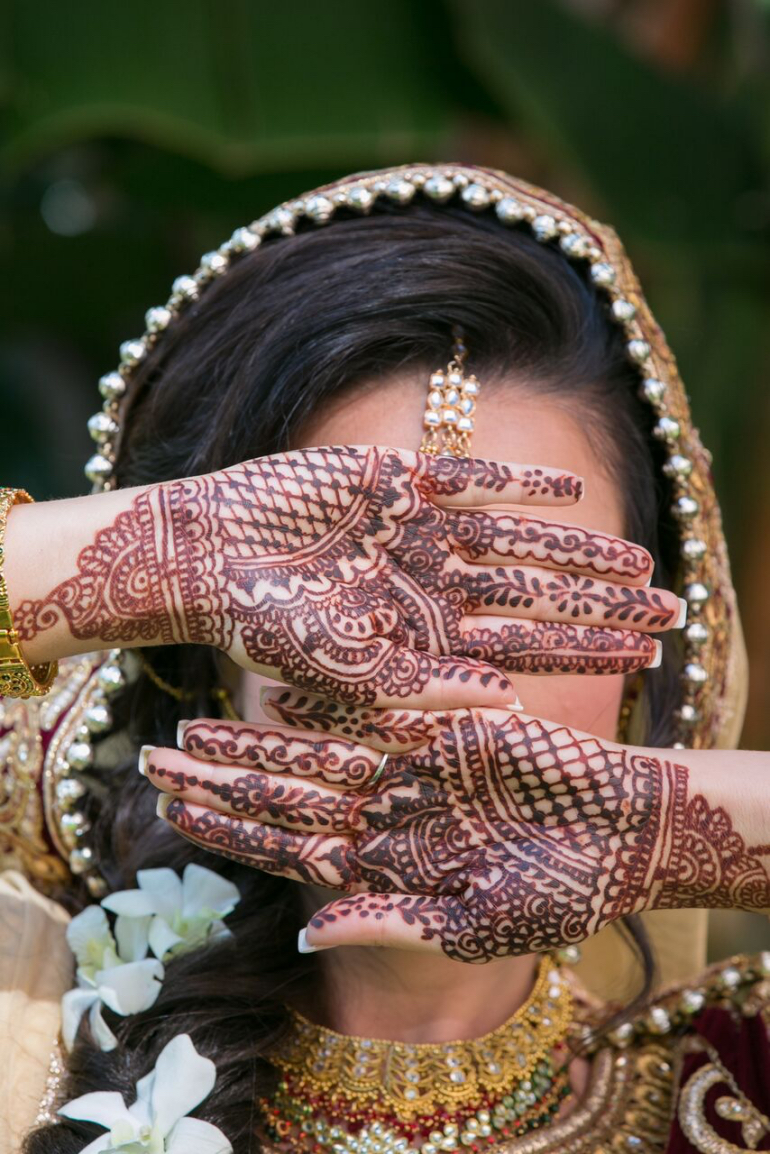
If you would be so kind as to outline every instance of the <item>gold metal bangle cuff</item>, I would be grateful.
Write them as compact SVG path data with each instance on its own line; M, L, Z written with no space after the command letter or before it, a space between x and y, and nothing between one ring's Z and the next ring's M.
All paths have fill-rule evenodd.
M20 489L0 488L0 696L16 698L30 698L47 694L58 672L58 663L54 662L29 666L22 653L18 634L14 627L10 607L8 593L2 570L4 559L4 539L7 517L10 510L16 503L31 503L34 499L25 491Z

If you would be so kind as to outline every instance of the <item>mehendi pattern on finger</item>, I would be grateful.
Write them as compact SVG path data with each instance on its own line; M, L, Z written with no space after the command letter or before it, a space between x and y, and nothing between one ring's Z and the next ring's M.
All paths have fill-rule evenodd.
M508 671L532 674L629 674L648 667L657 655L656 643L648 634L567 624L506 622L497 629L484 628L470 629L465 633L465 655Z
M166 820L177 828L180 833L201 847L234 861L272 873L290 877L305 883L343 889L349 888L351 875L348 863L348 845L342 837L331 838L321 834L298 834L284 827L260 824L237 817L222 815L211 809L189 806L180 799L172 799L166 811Z
M380 709L344 704L311 695L299 694L294 689L270 693L269 707L286 724L327 732L335 732L352 741L363 743L377 741L378 747L410 749L427 743L435 734L440 725L449 723L449 715L431 711Z
M436 495L453 495L464 491L470 485L489 491L501 492L511 481L512 474L509 466L492 461L482 461L472 458L440 456L428 458L421 473L420 486L424 492ZM517 471L517 477L521 485L523 498L534 501L554 498L578 501L583 495L583 480L571 473L532 466L526 466ZM426 462L424 454L418 454L419 460Z
M579 618L584 622L618 622L630 629L643 628L661 630L671 626L679 613L678 602L674 597L668 605L656 590L643 587L615 585L589 577L566 573L556 573L547 576L524 569L497 567L494 578L483 572L476 576L464 576L463 581L469 592L469 605L488 607L490 613L505 607L520 610L525 617L530 610L538 610L540 617L548 617L550 611L565 617Z
M473 561L491 553L498 554L499 558L592 571L597 576L613 575L617 579L640 580L652 572L652 561L648 552L641 547L604 533L587 530L575 525L554 523L522 514L511 513L494 515L481 511L457 516L451 523L453 538L464 554Z
M375 771L379 757L341 740L332 740L311 746L306 741L277 730L267 730L249 725L219 725L215 722L197 720L188 726L184 739L185 750L197 758L230 766L241 765L269 768L272 772L285 772L302 776L311 776L328 784L356 788L370 780Z
M194 791L217 812L297 829L321 832L346 833L356 827L362 799L353 795L341 797L339 793L322 789L315 785L288 781L280 776L254 771L244 773L230 780L218 780L216 774L207 773L203 762L199 772L168 767L154 763L148 775L151 781L162 788L165 781L171 788L169 792L179 794Z

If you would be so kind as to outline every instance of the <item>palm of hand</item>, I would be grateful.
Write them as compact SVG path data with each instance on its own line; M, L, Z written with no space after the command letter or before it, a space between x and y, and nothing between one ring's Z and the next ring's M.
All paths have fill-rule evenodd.
M189 639L226 649L239 663L346 701L372 702L379 697L403 699L420 691L431 677L460 678L478 670L478 663L461 657L469 642L460 638L460 622L472 590L457 561L458 543L480 535L470 515L441 502L512 500L570 501L578 492L576 480L568 474L387 450L343 448L302 451L246 463L216 474L179 483L185 512L187 553L197 607L188 627ZM641 550L627 558L635 573L646 562ZM458 659L440 667L430 655L458 654Z
M195 843L260 869L345 893L317 913L310 924L327 945L382 942L409 948L439 948L457 960L475 962L578 942L609 922L640 907L658 857L665 774L655 758L552 723L505 710L398 711L339 705L289 689L268 691L262 706L281 725L194 721L184 731L184 751L157 750L147 768L153 782L171 795L165 817ZM372 785L384 749L390 753L385 771Z
M78 554L78 571L40 599L22 602L15 616L24 643L64 620L75 639L122 645L192 642L225 650L239 665L347 703L453 708L510 703L516 696L505 672L627 674L654 664L659 650L650 633L674 627L681 609L675 595L647 586L653 560L643 548L603 533L543 520L494 505L574 504L581 492L579 479L561 471L468 459L439 458L392 449L346 447L313 449L254 460L219 472L143 488Z
M438 718L426 715L412 726L406 716L401 727L402 739L415 727L437 727L423 748L390 761L387 785L376 795L362 801L348 855L349 887L368 892L335 903L315 919L317 927L334 919L396 914L419 930L423 941L437 937L446 953L462 961L486 961L493 957L541 950L581 940L632 908L650 859L660 802L655 762L563 727L498 711L459 711ZM383 903L382 893L411 895Z

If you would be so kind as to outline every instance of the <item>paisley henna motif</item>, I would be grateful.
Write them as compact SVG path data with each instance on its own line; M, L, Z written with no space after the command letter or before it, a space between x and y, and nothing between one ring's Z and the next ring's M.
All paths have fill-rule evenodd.
M310 927L329 944L372 940L439 948L455 959L472 962L578 942L622 915L646 908L705 905L770 907L769 847L748 847L725 811L690 789L688 768L648 751L625 748L555 724L498 710L413 711L372 709L335 704L290 691L269 691L266 709L289 726L322 731L309 736L280 727L196 721L187 725L183 751L155 750L146 770L154 783L173 795L165 815L180 831L199 844L256 867L346 892L314 916ZM242 760L263 770L246 772L226 765L234 742ZM372 787L380 747L392 751L385 775ZM285 761L288 743L295 754L304 747L302 766ZM323 765L334 766L332 785L319 784Z
M459 704L477 702L483 689L494 689L496 702L514 696L510 683L492 667L481 665L484 652L503 668L524 669L522 634L511 628L494 645L487 624L467 625L466 616L493 598L509 607L533 587L546 613L557 602L550 585L568 576L551 569L515 570L469 562L520 556L536 558L539 564L575 568L559 598L568 598L576 580L591 587L569 611L570 619L589 617L606 625L618 601L637 598L639 610L632 618L635 631L666 627L678 602L669 595L668 614L648 611L653 592L580 575L597 571L643 584L652 564L645 550L607 535L492 510L493 503L573 503L581 484L572 474L482 461L435 457L386 449L344 447L304 451L264 458L216 473L148 488L80 553L78 574L57 587L42 601L23 603L17 614L20 637L27 641L63 617L75 638L122 644L193 642L223 649L242 665L347 702L393 703L415 698L432 686L432 705L447 700L444 684L476 686ZM650 664L655 650L651 641L594 633L590 639L564 630L547 636L533 635L541 671L628 671Z

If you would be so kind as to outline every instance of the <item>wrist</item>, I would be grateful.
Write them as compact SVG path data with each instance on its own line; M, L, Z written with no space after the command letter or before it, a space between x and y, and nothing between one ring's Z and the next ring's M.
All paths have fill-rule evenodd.
M647 750L658 761L661 803L658 834L646 884L645 908L682 908L686 907L770 909L770 834L767 799L767 755L734 751L695 751Z
M5 572L11 612L24 657L30 663L41 663L118 644L151 644L169 630L158 610L156 593L147 570L142 526L136 511L136 501L149 490L136 489L14 507L6 525Z

